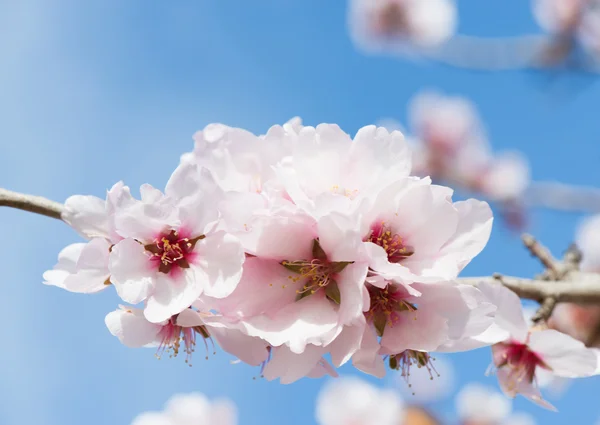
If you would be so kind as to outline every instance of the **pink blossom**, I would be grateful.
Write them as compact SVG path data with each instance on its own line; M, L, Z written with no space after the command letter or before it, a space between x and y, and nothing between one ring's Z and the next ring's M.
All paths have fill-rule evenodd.
M412 295L405 287L389 281L384 288L368 285L370 300L370 308L365 313L367 324L359 351L353 357L353 363L358 369L381 378L385 373L383 360L387 357L390 368L398 370L409 384L411 367L424 367L429 370L431 378L437 374L429 352L436 351L449 341L462 339L469 335L478 335L490 326L495 308L492 304L485 302L477 289L470 286L447 282L423 284L417 282L410 287L415 291Z
M382 0L378 1L358 0L352 0L349 9L349 24L351 35L357 44L370 50L388 49L393 50L404 50L412 45L423 48L434 47L443 43L453 35L457 24L457 14L454 0Z
M343 377L327 384L319 394L316 406L316 416L318 425L397 425L402 423L404 415L402 401L393 390L376 388L365 381L349 377Z
M501 388L506 395L513 397L519 394L548 409L555 408L543 399L537 385L536 374L538 370L545 369L560 377L584 377L594 374L597 366L597 355L593 350L586 348L583 343L557 331L535 327L530 329L525 319L519 298L510 290L499 284L482 283L478 286L498 308L494 324L480 336L473 338L496 343L492 346L493 360Z
M474 200L453 203L451 199L453 193L451 189L431 184L430 179L404 178L396 181L381 190L370 207L362 216L362 228L363 240L370 259L371 278L367 280L377 286L377 276L397 280L403 283L422 282L434 282L453 279L457 277L459 273L486 245L491 231L493 216L487 203Z
M154 203L138 202L117 211L115 220L118 233L125 238L112 248L109 263L112 281L120 297L128 303L135 304L146 300L144 314L149 321L156 323L164 321L186 309L202 294L218 298L226 297L234 290L242 274L242 265L245 259L242 247L237 239L224 231L215 230L219 214L216 205L218 201L215 195L218 191L211 178L194 164L184 162L173 174L167 185L165 195L153 188Z
M290 157L276 166L277 177L282 182L287 199L317 218L327 215L331 210L347 214L356 209L360 204L374 195L384 186L400 178L408 176L410 172L410 153L401 133L397 131L389 132L381 127L369 126L361 128L353 139L336 125L330 124L320 124L316 128L305 126L299 132L286 131L285 136L289 138L292 149Z
M228 297L219 302L218 310L238 321L240 328L249 335L262 338L275 347L286 345L295 353L301 354L308 344L323 346L330 344L340 333L345 325L349 326L362 319L363 307L369 296L364 285L367 270L367 263L359 233L353 226L353 221L339 214L331 214L318 220L297 209L285 208L255 218L246 234L239 235L245 249L252 256L246 260L242 278L236 290Z
M191 393L189 394L177 394L171 397L167 403L164 410L160 412L146 412L137 416L132 423L132 425L236 425L238 422L237 408L232 402L226 399L218 399L211 401L202 394L198 393Z
M69 245L60 252L58 264L53 269L44 273L44 283L50 285L57 286L72 292L87 293L92 293L100 291L108 287L111 283L108 265L110 251L113 245L123 239L115 230L114 214L117 209L130 205L134 202L127 186L120 181L108 191L106 201L93 196L71 196L65 203L65 211L62 219L90 242Z

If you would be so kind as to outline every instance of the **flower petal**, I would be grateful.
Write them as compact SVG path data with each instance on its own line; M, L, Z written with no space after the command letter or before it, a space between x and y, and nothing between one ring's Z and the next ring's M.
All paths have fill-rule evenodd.
M148 322L144 317L142 310L133 308L121 308L109 313L105 318L105 323L112 335L116 336L123 344L129 347L141 347L153 343L162 329L162 325Z
M92 196L75 195L68 198L65 203L65 209L62 215L62 219L79 233L86 238L101 237L109 238L108 216L106 210L106 202L98 197Z
M586 347L582 342L555 330L543 330L531 332L529 338L529 345L530 349L542 357L543 361L551 368L554 375L572 378L590 376L594 374L597 366L597 357L593 350Z
M153 276L157 273L145 252L144 248L140 243L133 239L125 239L113 246L109 259L109 268L111 276L111 282L113 283L118 294L125 302L132 304L136 304L147 298L152 288L153 280Z
M233 236L222 231L218 231L208 235L203 239L197 242L194 251L197 257L194 261L192 268L197 269L197 276L201 281L205 295L217 298L225 298L233 292L241 279L243 270L242 267L245 260L245 254L241 244L238 239Z

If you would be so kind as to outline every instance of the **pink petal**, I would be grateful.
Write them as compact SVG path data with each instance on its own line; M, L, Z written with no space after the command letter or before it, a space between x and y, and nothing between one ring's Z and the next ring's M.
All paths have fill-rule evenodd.
M356 352L352 358L353 365L359 370L379 378L384 378L386 371L382 356L379 352L381 347L374 328L371 326L367 326L362 339L360 349Z
M208 325L208 330L211 335L223 350L236 357L245 363L253 366L257 366L263 363L268 358L267 343L259 338L249 336L236 329L230 329L226 327L219 327Z
M554 375L572 378L590 376L594 374L597 366L597 357L593 350L586 347L582 342L555 330L543 330L531 332L529 338L529 346L532 351L541 356L542 360L551 368Z
M524 319L522 306L519 297L514 293L500 284L493 284L484 282L478 285L479 290L483 293L489 302L497 306L497 310L495 316L495 323L501 328L509 332L512 338L520 342L525 342L528 334L528 326Z
M162 325L148 322L144 317L142 310L131 308L121 308L107 314L105 319L105 323L112 335L116 336L123 344L129 347L141 347L152 343L156 340L158 333L162 330Z
M86 293L94 293L105 289L109 286L106 283L110 275L108 268L109 252L110 245L104 238L95 238L85 245L77 262L77 272L72 274L65 279L64 284L65 288L71 292Z
M397 354L402 352L407 349L422 351L433 351L448 339L448 327L447 320L435 311L424 306L419 305L419 310L412 312L406 311L398 314L399 321L395 324L386 326L381 342L385 354Z
M221 314L232 317L251 317L265 313L273 314L286 305L293 303L297 295L296 290L302 285L299 281L296 285L288 278L292 273L276 261L266 260L256 257L250 257L245 260L241 280L233 293L226 298L214 300L214 304Z
M332 362L335 367L339 367L347 362L360 348L366 324L363 315L357 323L351 326L344 326L341 332L328 347L332 360Z
M125 239L113 246L109 259L109 268L112 282L119 296L126 302L132 304L136 304L147 298L152 288L153 280L153 276L157 273L154 269L147 255L143 246L134 239Z
M465 201L455 202L454 206L458 211L458 225L454 235L444 246L441 251L440 256L449 255L453 256L456 260L460 271L477 255L481 252L486 245L489 239L493 222L493 215L488 203L472 199Z
M67 277L76 272L77 261L86 245L85 243L78 243L69 245L62 250L60 252L58 256L58 262L53 269L43 273L44 284L49 285L57 286L65 289L64 283Z
M302 354L293 353L288 347L284 346L272 348L272 355L271 359L267 364L264 370L263 374L266 379L270 381L279 378L281 384L290 384L307 375L314 369L321 360L322 356L325 352L324 348L312 345L308 345Z
M98 197L90 196L75 195L68 198L65 203L65 210L62 214L62 219L79 233L86 238L101 237L109 238L108 216L106 210L106 202Z
M335 332L338 321L338 316L331 302L319 292L286 306L271 317L259 316L245 320L243 324L246 334L262 338L274 346L279 346L286 343L294 353L302 353L309 344L323 345L329 343L334 336L330 333Z
M145 318L155 324L168 319L172 316L180 313L192 305L195 300L201 295L203 287L202 283L204 276L200 274L192 267L188 269L184 269L182 273L174 275L169 275L162 273L157 273L154 279L154 290L148 297L144 311Z
M197 256L191 268L197 269L197 278L201 279L200 283L203 287L204 293L208 296L219 298L225 298L233 292L238 284L242 276L242 266L245 260L245 254L239 240L233 236L222 231L218 231L208 235L203 239L197 242L194 251Z

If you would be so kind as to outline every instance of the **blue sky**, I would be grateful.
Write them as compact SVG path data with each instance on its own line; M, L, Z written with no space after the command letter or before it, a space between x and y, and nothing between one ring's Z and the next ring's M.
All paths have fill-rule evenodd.
M560 75L550 78L541 72L519 71L492 73L462 70L440 65L406 61L401 58L369 56L355 50L346 31L346 1L298 0L149 2L145 1L0 0L0 186L62 201L74 193L99 195L121 178L134 189L146 181L162 188L182 153L192 148L191 134L213 121L261 132L298 114L308 125L332 121L351 133L386 116L405 122L408 99L425 87L470 97L479 106L495 149L519 148L530 157L534 179L600 186L597 164L600 159L600 122L597 118L600 88L592 76ZM119 303L112 291L93 296L75 295L41 284L43 271L53 266L60 248L79 239L75 233L59 221L1 208L0 225L4 240L0 247L3 276L0 315L4 345L0 352L0 424L127 424L141 411L160 408L172 393L197 390L212 396L227 396L239 405L242 425L275 424L304 425L314 423L314 401L323 381L305 380L289 386L252 379L259 371L243 365L229 365L230 358L222 353L206 361L199 356L191 369L181 359L156 361L153 351L123 348L105 329L104 316ZM461 33L491 36L536 32L527 2L520 0L491 1L461 0ZM497 223L487 249L469 266L464 275L490 274L494 271L530 277L540 266L526 255L517 238ZM599 378L578 380L566 395L555 402L561 413L548 413L518 398L514 408L534 413L540 424L594 423L600 416L597 400ZM568 247L580 215L534 210L531 231L558 253ZM455 385L478 380L496 387L495 379L483 377L490 359L488 349L447 357L455 365ZM452 410L452 396L433 407L442 415ZM391 385L392 379L372 381L378 385Z

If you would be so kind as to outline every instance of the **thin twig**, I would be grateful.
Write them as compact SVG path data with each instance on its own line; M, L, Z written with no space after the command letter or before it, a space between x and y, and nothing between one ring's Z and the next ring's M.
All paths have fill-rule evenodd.
M558 266L558 262L552 255L548 249L540 243L532 236L528 234L523 234L521 240L530 253L531 255L540 260L540 261L549 273L550 280L557 280L562 276Z
M0 206L4 206L14 208L61 220L61 215L64 209L63 205L57 202L38 196L23 194L0 188Z
M536 312L531 319L534 323L538 323L543 321L547 321L551 315L557 303L556 299L552 297L549 297L544 299L539 308Z

